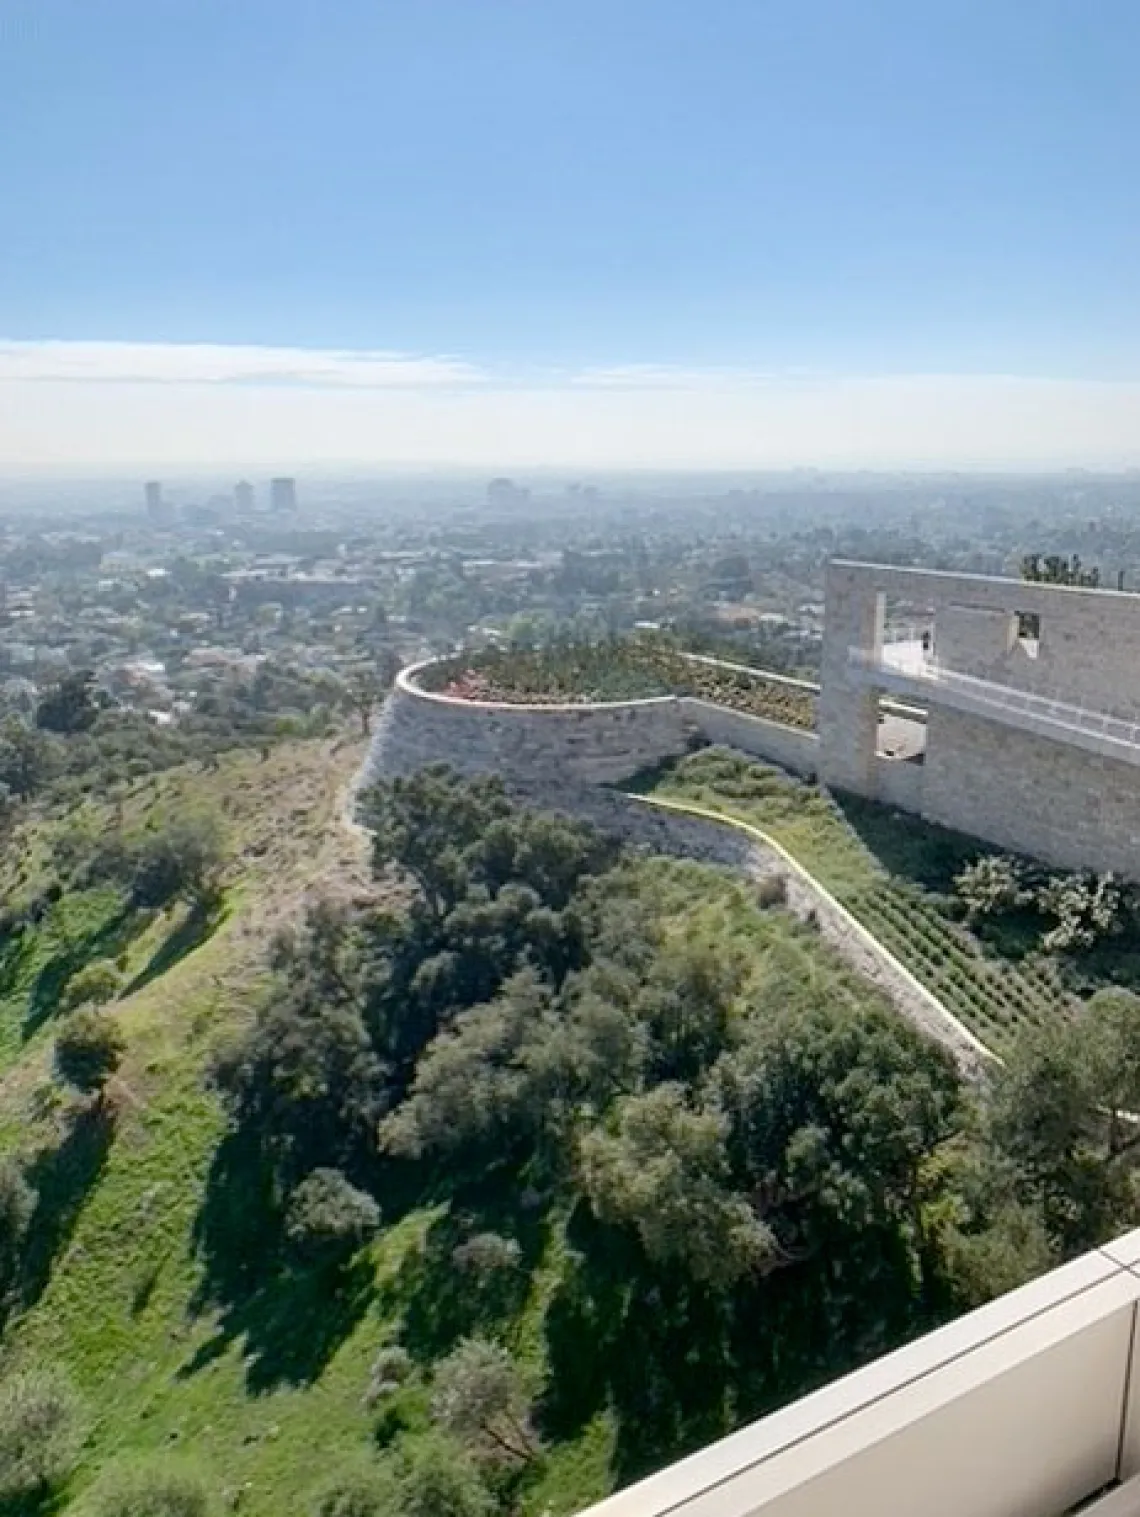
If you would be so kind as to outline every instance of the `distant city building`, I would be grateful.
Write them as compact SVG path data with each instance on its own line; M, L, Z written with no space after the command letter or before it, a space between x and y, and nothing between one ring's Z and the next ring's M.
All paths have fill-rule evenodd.
M233 493L234 506L238 514L242 515L251 514L255 509L255 491L251 483L245 480L241 480L235 485Z
M491 480L487 487L487 503L494 507L516 507L527 503L530 499L530 490L517 485L510 479L502 477Z
M278 477L270 481L270 508L274 514L294 514L297 509L296 480L291 477Z
M145 510L148 517L152 522L159 522L165 520L168 515L168 509L163 497L163 488L160 481L148 481L144 487Z

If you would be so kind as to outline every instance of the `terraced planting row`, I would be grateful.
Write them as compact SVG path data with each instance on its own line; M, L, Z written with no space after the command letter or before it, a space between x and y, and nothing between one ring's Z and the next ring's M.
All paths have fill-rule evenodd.
M835 806L813 788L724 750L706 750L682 761L654 784L653 793L706 806L722 815L753 824L778 841L971 1030L998 1053L1008 1048L1018 1034L1068 1012L1071 1003L1049 961L1014 962L987 956L966 929L950 920L921 886L890 876Z
M640 637L593 644L574 644L533 651L489 650L460 656L425 670L419 677L424 688L459 698L520 704L577 703L639 699L672 695L698 697L741 712L809 731L816 723L816 698L813 689L763 671L728 667L694 658L664 638Z
M1002 1052L1018 1034L1066 1012L1067 997L1048 970L1041 965L1016 966L985 958L964 932L959 932L930 906L912 899L908 893L886 882L859 892L836 893L847 907L941 1002L995 1051Z

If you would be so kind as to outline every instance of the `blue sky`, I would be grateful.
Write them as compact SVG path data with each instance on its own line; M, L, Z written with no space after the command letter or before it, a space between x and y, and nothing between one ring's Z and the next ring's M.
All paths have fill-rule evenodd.
M415 446L444 461L465 461L494 392L500 408L490 459L544 407L552 415L531 441L587 463L597 423L573 409L589 389L599 420L641 406L628 460L607 441L597 462L651 462L652 426L677 424L661 394L732 392L741 444L694 436L693 462L748 463L749 415L764 432L774 385L784 401L811 386L870 384L884 415L867 436L889 440L889 402L912 376L977 377L974 412L995 375L1025 381L1008 420L1047 392L1095 406L1107 385L1121 433L1077 430L1072 461L1121 461L1140 422L1129 408L1140 373L1140 8L1131 0L376 0L4 0L0 9L0 340L0 462L80 457L117 425L116 457L145 426L172 458L235 449L240 425L264 447L302 414L283 387L338 400L358 419L314 432L300 450L366 457L367 415L392 420L376 460L395 459L413 399ZM913 458L994 461L1001 437L949 430ZM752 447L758 464L811 449L814 421L773 450ZM1041 413L1041 459L1066 456L1049 414ZM1011 430L1008 461L1029 461L1034 429ZM473 401L471 421L456 432L442 397ZM179 442L172 386L199 419ZM839 461L855 433L824 435L819 456Z

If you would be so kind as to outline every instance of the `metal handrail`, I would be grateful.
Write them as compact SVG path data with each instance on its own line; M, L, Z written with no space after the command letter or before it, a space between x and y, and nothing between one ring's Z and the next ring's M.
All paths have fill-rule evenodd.
M999 709L1018 710L1075 730L1133 744L1140 744L1140 724L1129 722L1101 711L1092 710L1048 696L991 681L946 668L928 657L918 668L903 670L886 662L880 655L864 648L850 648L849 653L852 664L887 674L957 689Z

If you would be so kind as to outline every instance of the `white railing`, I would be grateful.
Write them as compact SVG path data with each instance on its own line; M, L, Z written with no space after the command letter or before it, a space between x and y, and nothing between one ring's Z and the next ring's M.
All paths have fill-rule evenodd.
M1133 745L1140 745L1140 725L1096 710L1090 710L1045 694L1028 691L945 668L930 658L905 669L884 660L880 654L861 648L850 648L849 655L851 664L888 676L927 683L961 693L997 710L1022 713L1074 731Z

